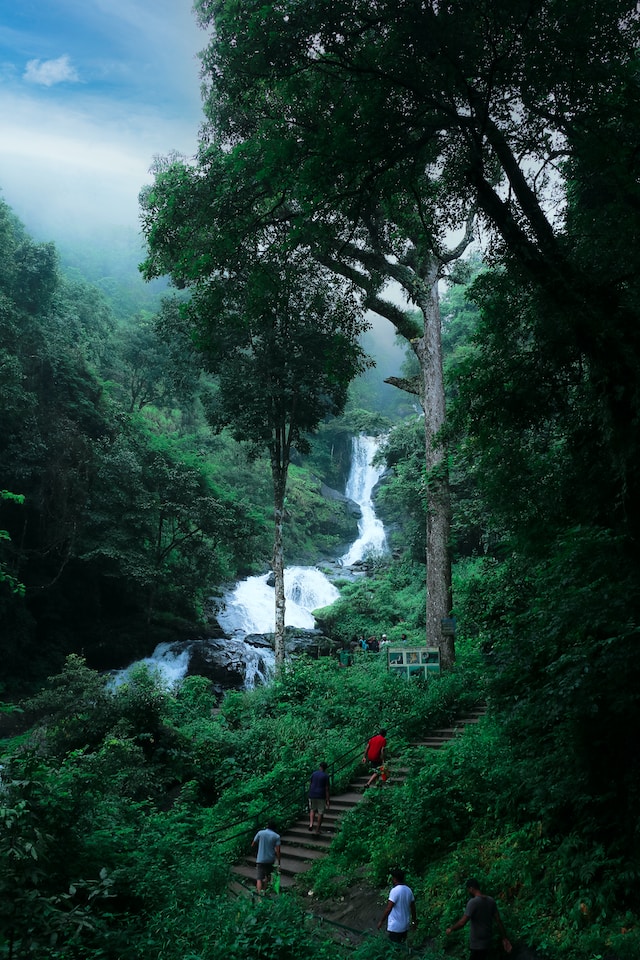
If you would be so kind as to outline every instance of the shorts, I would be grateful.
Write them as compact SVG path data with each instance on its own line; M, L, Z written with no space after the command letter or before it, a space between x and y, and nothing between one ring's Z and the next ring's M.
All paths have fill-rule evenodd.
M326 802L324 798L310 798L309 805L310 805L310 809L324 815L326 808Z
M272 874L274 866L274 862L257 862L256 866L257 874L257 879L262 880L269 879Z
M408 930L404 931L405 932L388 931L388 937L391 942L397 943L401 943L405 942L407 938Z

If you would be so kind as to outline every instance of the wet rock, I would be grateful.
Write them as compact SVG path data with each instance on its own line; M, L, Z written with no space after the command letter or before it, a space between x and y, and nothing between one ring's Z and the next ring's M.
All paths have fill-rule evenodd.
M360 519L362 515L362 511L360 505L350 498L321 482L320 490L321 494L325 499L344 504L346 510L349 515L356 519Z

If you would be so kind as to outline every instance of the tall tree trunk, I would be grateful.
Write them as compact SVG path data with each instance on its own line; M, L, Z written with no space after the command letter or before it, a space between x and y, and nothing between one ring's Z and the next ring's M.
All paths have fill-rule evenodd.
M454 636L443 631L443 620L450 617L452 605L451 561L450 556L450 506L449 483L446 452L435 440L445 421L445 402L441 334L441 322L438 289L439 264L435 260L423 281L413 293L416 304L423 314L423 336L410 342L419 362L421 373L421 397L424 413L426 476L427 486L426 565L427 570L426 629L426 644L439 647L442 669L451 668L455 658Z
M285 657L285 603L283 535L285 495L286 491L287 473L286 467L282 467L276 460L272 459L272 473L274 493L274 517L275 523L274 536L273 559L272 563L275 582L275 631L274 638L276 670L280 669L284 663Z

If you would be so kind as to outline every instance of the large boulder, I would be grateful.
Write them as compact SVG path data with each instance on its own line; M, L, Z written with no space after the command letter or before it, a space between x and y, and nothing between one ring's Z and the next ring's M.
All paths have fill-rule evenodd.
M189 657L185 676L199 675L208 678L218 693L231 689L240 689L267 682L274 671L273 634L251 634L242 639L230 637L224 638L207 637L175 642L168 647L170 655L177 658L186 653ZM314 659L334 654L337 644L318 630L307 630L296 628L286 628L285 649L288 656L306 655Z
M208 677L219 691L242 688L266 682L272 674L273 666L273 654L271 644L265 639L256 636L242 640L233 638L193 641L190 646L187 675L198 675Z

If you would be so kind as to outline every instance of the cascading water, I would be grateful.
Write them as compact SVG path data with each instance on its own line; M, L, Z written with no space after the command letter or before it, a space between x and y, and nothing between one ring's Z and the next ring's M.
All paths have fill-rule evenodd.
M218 623L228 635L233 636L275 632L275 588L269 585L270 573L241 581L225 598L224 607L217 616ZM339 596L339 591L317 567L292 566L285 568L285 625L313 630L316 623L310 611L332 604Z
M361 435L352 439L353 446L352 465L346 488L346 496L358 503L361 509L361 518L359 522L359 538L354 542L349 550L341 559L341 563L346 566L356 564L371 555L380 555L386 551L386 536L382 522L376 517L372 499L372 493L384 470L384 466L374 466L372 462L380 444L379 439L368 436Z
M222 646L229 665L238 669L246 689L265 681L273 674L275 663L274 652L268 644L250 643L245 639L251 635L269 634L275 632L275 590L269 583L271 573L240 580L221 600L216 618L227 639L219 641L198 641ZM352 464L345 494L360 506L362 515L358 525L359 537L339 562L344 566L355 564L370 555L383 553L387 547L383 524L376 518L372 500L372 492L384 469L370 464L380 442L371 436L354 437ZM339 596L339 591L317 567L293 566L285 568L285 625L311 631L316 626L312 611L332 604ZM168 686L172 686L186 675L195 641L171 644L161 643L150 657L141 662L157 672ZM114 676L112 682L116 685L126 680L135 664Z
M156 647L151 656L135 663L129 667L114 674L111 681L112 687L117 687L126 682L136 667L145 666L150 670L157 673L166 687L171 687L184 677L187 671L190 657L189 648L176 649L172 643L163 642Z

